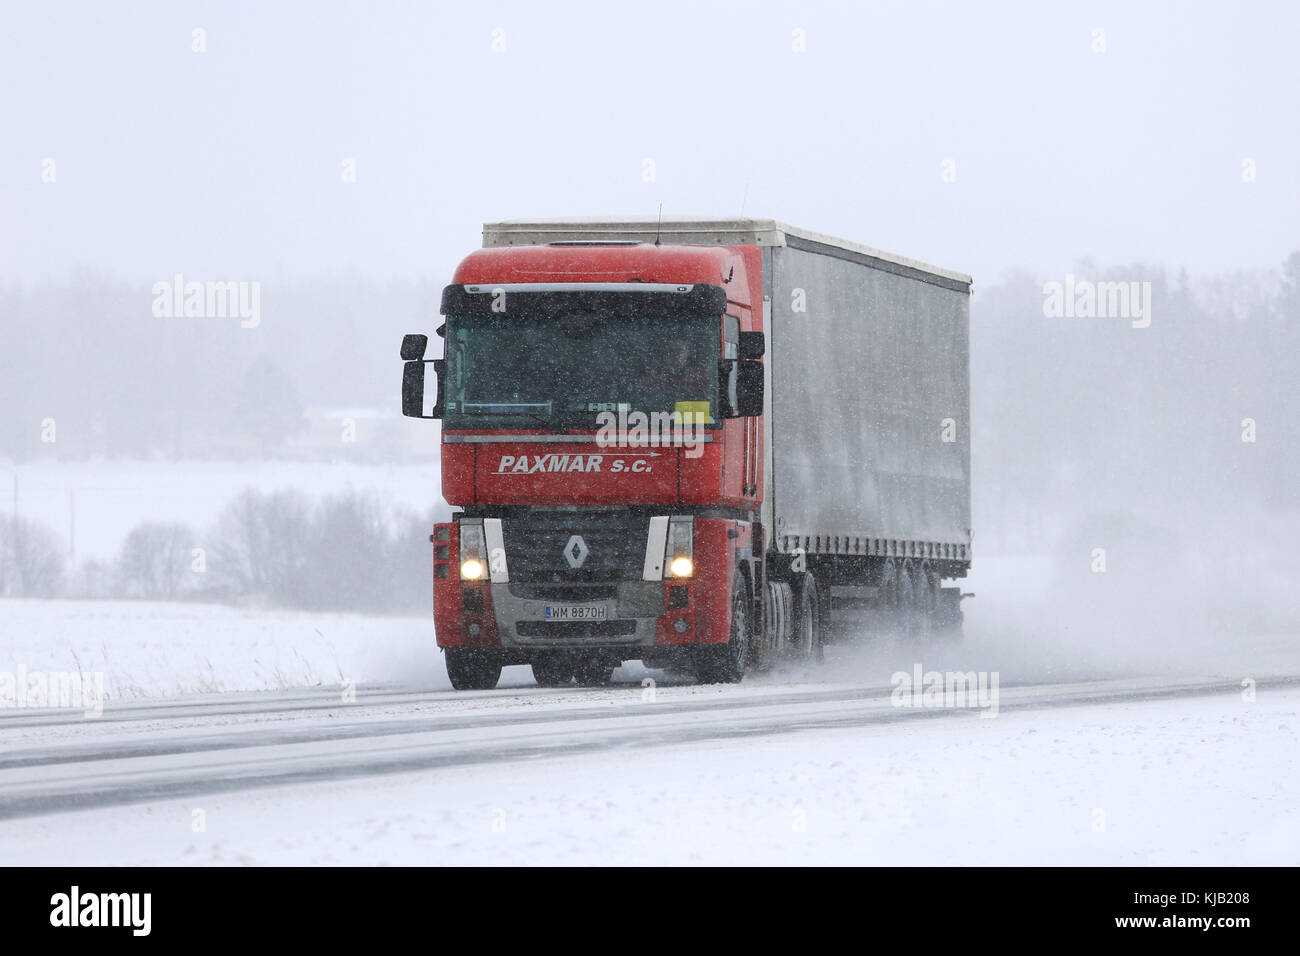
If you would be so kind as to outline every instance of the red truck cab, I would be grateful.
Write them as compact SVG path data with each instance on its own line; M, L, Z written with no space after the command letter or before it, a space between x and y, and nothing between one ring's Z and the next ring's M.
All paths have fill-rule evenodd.
M458 513L432 532L435 633L456 689L493 687L504 665L530 663L541 684L604 684L623 660L692 667L703 680L738 681L745 672L763 549L758 510L762 500L763 306L760 250L753 245L689 245L597 239L487 248L469 254L442 295L444 358L428 364L423 335L405 339L404 413L442 418L442 494ZM438 369L437 401L431 413L422 410L424 364Z

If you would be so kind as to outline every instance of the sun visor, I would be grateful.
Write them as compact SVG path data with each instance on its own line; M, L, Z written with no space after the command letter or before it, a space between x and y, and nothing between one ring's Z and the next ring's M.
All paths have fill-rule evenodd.
M652 315L667 316L719 316L726 311L727 294L721 286L706 284L679 285L659 283L508 283L496 285L449 285L443 291L440 312L445 315L464 316L513 314L539 316L585 313L614 316Z

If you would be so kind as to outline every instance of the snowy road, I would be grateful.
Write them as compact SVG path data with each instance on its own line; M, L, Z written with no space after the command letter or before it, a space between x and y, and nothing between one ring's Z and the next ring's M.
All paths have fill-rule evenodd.
M957 817L964 825L1001 833L1026 795L1023 773L990 779L988 770L1016 753L1042 776L1060 778L1037 812L1128 779L1170 803L1163 812L1143 802L1148 827L1166 826L1194 808L1193 788L1222 787L1221 774L1238 773L1230 804L1255 816L1242 823L1245 844L1277 862L1300 862L1300 820L1296 813L1300 675L1257 679L1257 700L1246 702L1237 680L1137 679L1001 686L996 719L981 719L979 709L896 707L888 687L762 682L734 687L657 686L651 691L635 683L600 690L512 688L474 694L386 689L358 690L355 702L345 703L339 690L213 695L111 706L96 720L68 711L0 710L0 863L49 858L88 862L84 849L133 820L141 820L140 861L180 861L210 841L207 817L220 805L222 820L261 806L260 816L224 837L247 843L239 862L337 859L310 839L271 850L249 836L263 826L281 835L303 816L329 818L322 831L347 840L339 803L356 813L359 786L367 821L417 814L477 815L479 824L431 858L452 858L486 836L500 852L531 800L536 854L579 845L565 800L605 801L610 822L641 820L645 771L681 800L699 779L728 767L738 793L722 795L705 785L695 810L683 807L675 826L691 833L691 816L709 818L719 804L747 798L710 832L733 825L758 805L786 805L776 818L794 835L864 809L901 818L903 830L921 826L942 844ZM875 783L815 811L836 785L790 785L788 773L864 774ZM1132 796L1094 800L1071 820L1095 851L1097 812L1132 821ZM1105 861L1148 862L1157 846L1111 839ZM437 842L347 858L377 862L428 860ZM671 838L636 851L681 860L710 842L704 837L677 848ZM814 858L868 850L852 829ZM616 842L590 846L581 861L623 859ZM1208 818L1188 819L1185 845L1192 854ZM536 802L560 780L559 805L537 812ZM970 807L984 805L992 789L999 793L981 822L968 819ZM938 789L903 797L913 774ZM155 825L159 814L175 817L160 847ZM1098 742L1124 742L1106 761ZM203 808L204 830L189 826L196 807ZM93 833L94 839L63 842L69 831ZM748 784L745 779L766 768L772 779ZM889 834L867 826L874 848ZM756 859L791 859L786 849ZM1260 826L1273 835L1256 846Z

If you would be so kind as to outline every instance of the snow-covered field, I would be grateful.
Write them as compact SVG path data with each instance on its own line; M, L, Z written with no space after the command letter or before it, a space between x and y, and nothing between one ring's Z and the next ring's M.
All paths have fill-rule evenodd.
M887 642L829 648L824 669L755 675L739 687L697 687L628 664L611 690L538 690L527 667L508 668L496 692L452 693L428 618L314 614L179 603L0 600L0 672L102 672L107 703L98 719L74 711L0 707L0 864L259 863L867 863L1300 864L1300 634L1294 594L1259 574L1228 595L1196 589L1195 566L1182 578L1080 574L1037 556L984 557L976 563L964 643L915 646ZM891 706L890 676L916 668L996 673L1001 704L994 720L968 710L907 710ZM1268 610L1256 616L1234 613L1232 601Z
M448 686L434 641L431 617L366 617L358 615L247 610L207 604L118 601L0 600L0 672L33 671L102 673L106 698L116 700L200 693L263 690L387 681L417 686Z

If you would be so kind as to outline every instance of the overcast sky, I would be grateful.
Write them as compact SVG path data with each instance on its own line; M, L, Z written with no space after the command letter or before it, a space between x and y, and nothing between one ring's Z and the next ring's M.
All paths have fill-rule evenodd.
M8 2L0 49L0 279L63 277L79 266L141 282L167 277L256 279L346 273L446 278L487 220L542 215L681 215L770 216L995 280L1013 266L1056 277L1084 256L1104 265L1141 260L1200 271L1275 265L1300 244L1300 3L1038 4L694 3L96 3ZM194 52L196 27L205 31L206 52ZM347 160L355 161L355 182L344 182ZM1247 160L1257 181L1242 182Z

